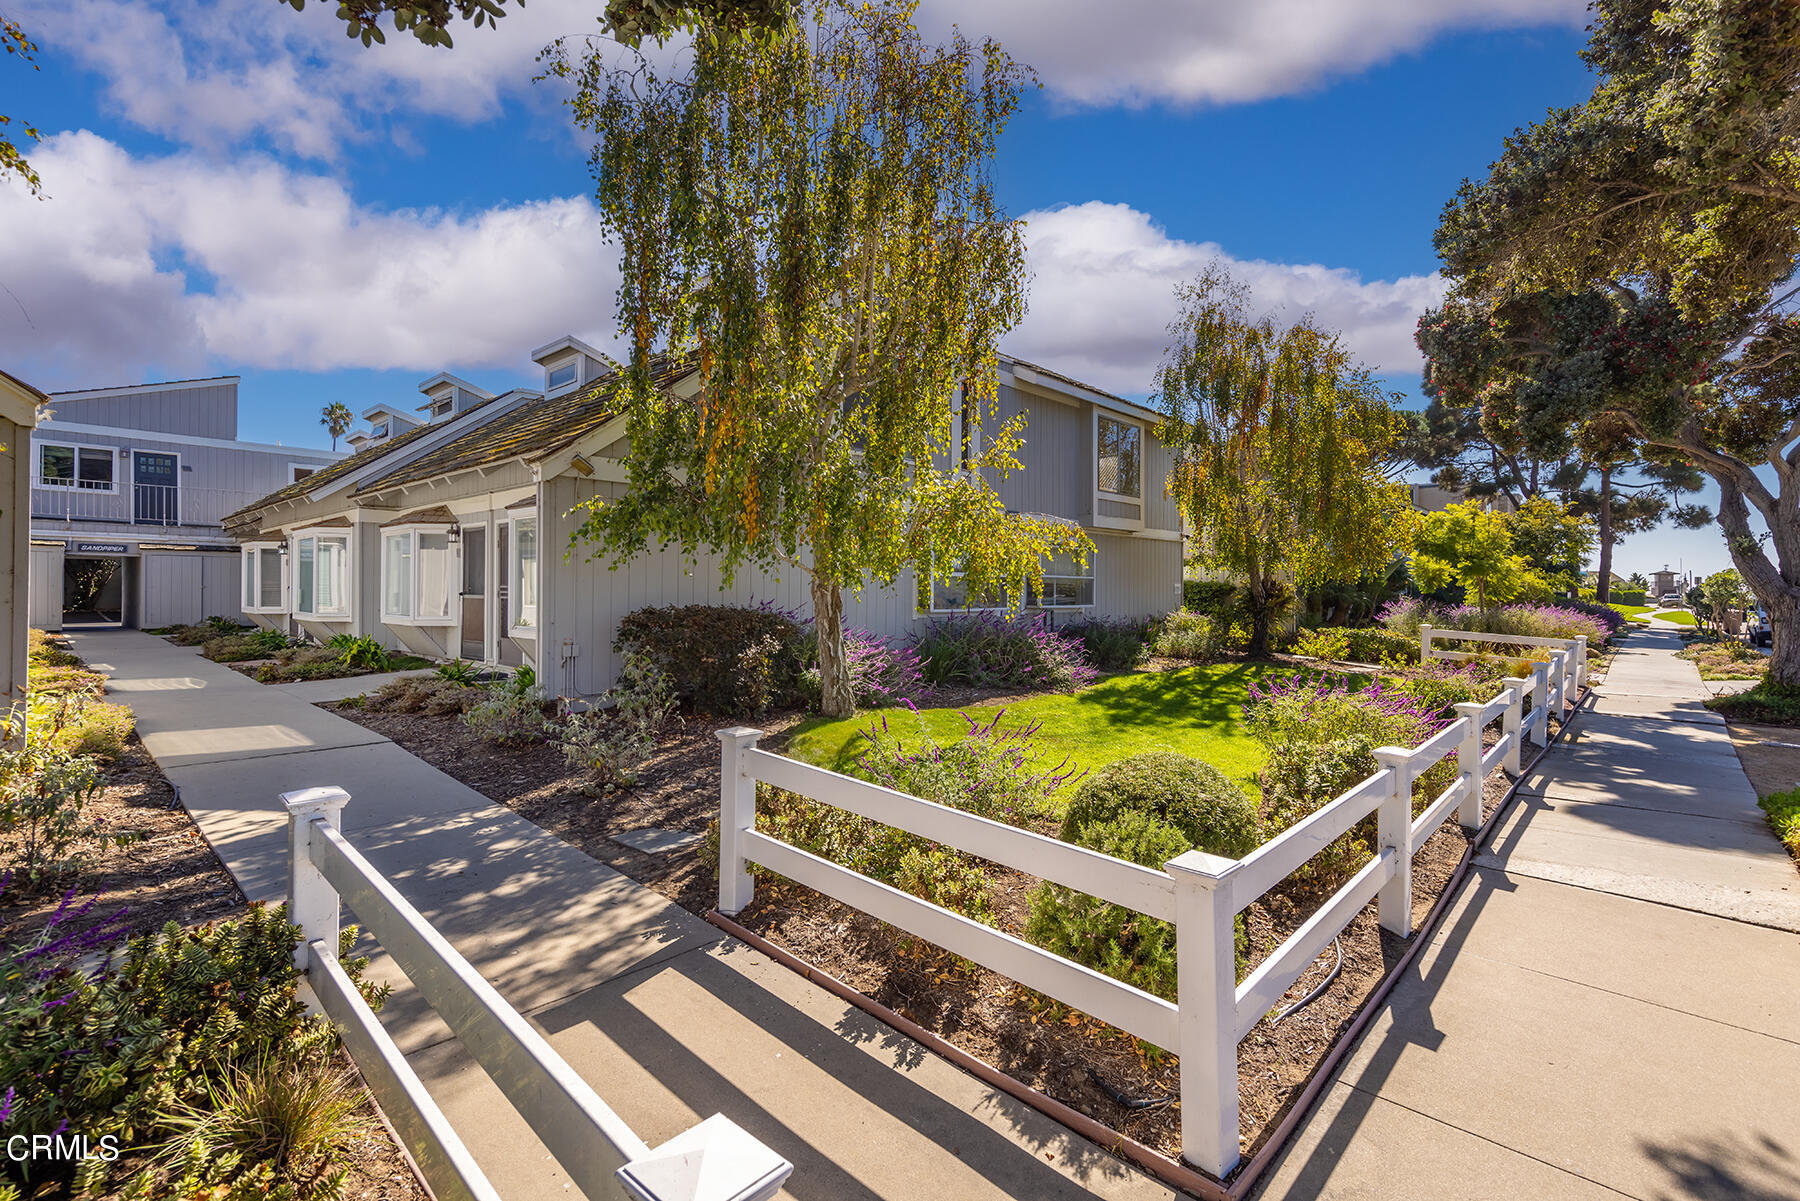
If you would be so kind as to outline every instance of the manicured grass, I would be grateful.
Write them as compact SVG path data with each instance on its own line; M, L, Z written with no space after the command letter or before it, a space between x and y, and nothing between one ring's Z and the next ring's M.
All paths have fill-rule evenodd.
M1219 663L1162 672L1134 672L1111 677L1077 694L1038 697L1005 706L1004 726L1029 720L1043 723L1033 743L1047 758L1046 767L1065 755L1088 771L1122 758L1151 751L1175 751L1205 760L1239 783L1248 795L1257 796L1255 776L1265 759L1262 747L1243 730L1242 711L1251 682L1295 673L1295 669L1271 664ZM919 721L937 738L957 737L968 728L961 712L984 722L1003 706L979 705L967 708L924 708L915 716L904 708L867 712L846 720L813 719L797 727L785 750L791 756L839 771L851 769L868 745L862 733L882 717L904 739L915 737Z
M1654 611L1652 607L1643 605L1610 604L1609 607L1620 613L1628 620L1640 619Z
M1759 800L1759 804L1767 814L1769 822L1776 835L1793 855L1800 857L1800 788L1784 792L1772 794Z
M1696 624L1695 616L1690 610L1680 609L1649 610L1658 619L1678 625L1691 626Z

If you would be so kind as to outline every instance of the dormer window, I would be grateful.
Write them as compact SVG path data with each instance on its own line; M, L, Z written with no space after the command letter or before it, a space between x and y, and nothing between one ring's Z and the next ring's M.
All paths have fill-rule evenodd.
M572 359L548 368L546 376L546 387L548 392L555 392L574 385L578 378L578 362Z
M441 418L450 414L452 409L452 401L447 398L440 401L434 402L431 407L430 412L433 419Z
M383 422L372 425L370 437L377 439L386 437L389 431L389 424L386 422Z

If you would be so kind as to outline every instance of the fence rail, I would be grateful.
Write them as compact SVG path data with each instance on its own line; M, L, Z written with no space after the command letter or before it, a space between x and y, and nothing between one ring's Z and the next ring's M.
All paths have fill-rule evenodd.
M1180 1055L1183 1158L1222 1180L1239 1162L1237 1046L1362 908L1375 900L1381 927L1406 938L1412 934L1411 864L1414 851L1452 816L1469 832L1481 827L1483 779L1500 767L1518 776L1525 737L1547 746L1549 718L1584 670L1585 639L1553 645L1551 663L1535 663L1531 677L1507 678L1488 702L1457 704L1457 718L1417 748L1385 747L1374 752L1381 769L1237 861L1193 850L1169 862L1160 872L758 749L762 731L745 727L721 730L720 912L735 915L754 899L751 862L786 876ZM766 835L755 828L757 783L766 783L1176 924L1178 1003L1170 1002ZM1376 855L1243 980L1236 981L1234 917L1371 814L1377 823ZM1413 781L1433 764L1455 755L1457 778L1413 817ZM1469 635L1426 628L1421 637L1424 661L1458 655L1432 648L1433 638ZM1537 646L1544 641L1475 634L1473 640ZM1499 721L1495 745L1483 750L1484 730Z
M649 1147L400 893L341 833L341 813L350 796L330 786L282 794L290 822L289 915L303 933L294 953L321 1010L338 1026L354 1062L404 1141L436 1198L463 1201L499 1201L491 1183L337 961L341 903L348 905L517 1110L579 1189L592 1200L632 1198L642 1201L691 1201L701 1195L691 1164L699 1156L708 1164L704 1196L736 1201L763 1201L778 1191L793 1165L718 1114L656 1148Z

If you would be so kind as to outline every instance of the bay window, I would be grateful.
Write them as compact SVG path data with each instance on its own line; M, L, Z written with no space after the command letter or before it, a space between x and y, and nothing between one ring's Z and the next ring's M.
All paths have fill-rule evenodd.
M382 621L403 624L452 624L451 608L453 560L448 527L427 525L384 529L382 548Z
M349 606L348 593L349 537L347 533L302 532L296 537L294 545L293 610L299 617L340 618L348 616Z
M536 514L515 515L511 520L509 580L512 633L533 634L536 630L539 592L539 575L538 525Z
M251 543L242 548L241 569L243 589L243 611L255 613L280 613L286 610L281 543Z

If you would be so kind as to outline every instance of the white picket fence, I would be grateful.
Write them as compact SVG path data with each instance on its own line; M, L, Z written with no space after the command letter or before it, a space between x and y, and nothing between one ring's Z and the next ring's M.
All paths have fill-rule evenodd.
M651 1149L501 996L342 835L341 813L350 796L340 788L323 787L282 794L290 825L289 916L303 932L294 955L320 1010L335 1023L354 1062L438 1201L498 1201L500 1196L337 960L341 902L349 907L503 1093L583 1194L594 1201L764 1201L778 1192L793 1165L722 1115L716 1115Z
M1556 660L1556 680L1541 663L1530 678L1505 678L1500 692L1486 703L1458 704L1456 720L1417 748L1385 747L1375 752L1381 770L1238 861L1192 850L1156 870L761 750L762 730L743 727L722 730L719 911L736 915L754 899L751 862L816 890L1181 1056L1182 1157L1222 1180L1239 1162L1237 1046L1369 900L1376 900L1382 928L1410 937L1412 853L1452 814L1470 832L1482 824L1482 780L1499 767L1518 775L1525 738L1547 746L1549 717L1575 679L1567 653ZM1176 924L1178 1005L762 833L754 827L759 781ZM1378 818L1377 854L1244 980L1236 982L1234 917L1371 813ZM1422 772L1454 752L1458 777L1415 818L1412 814L1413 783ZM1499 741L1483 751L1483 730L1499 720Z

